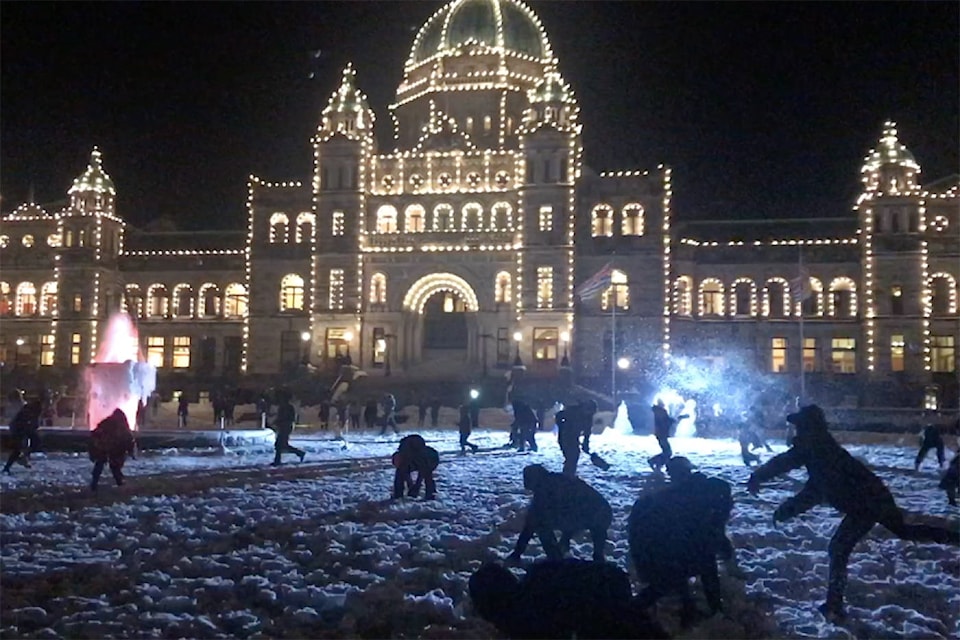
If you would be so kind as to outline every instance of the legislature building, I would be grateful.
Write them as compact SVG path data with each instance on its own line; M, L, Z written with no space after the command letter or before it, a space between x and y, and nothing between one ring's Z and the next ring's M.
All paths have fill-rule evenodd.
M876 405L908 391L938 386L948 404L956 406L960 229L957 176L923 185L920 165L899 138L894 123L878 124L879 139L851 180L862 181L861 194L848 215L815 219L680 222L673 217L670 167L600 171L583 164L581 128L588 125L537 16L518 0L458 0L441 7L416 33L394 103L378 119L360 88L363 82L349 65L316 122L313 166L281 183L249 177L246 228L213 233L145 232L123 222L122 192L108 177L110 160L94 148L88 166L69 188L67 207L51 212L29 202L4 215L0 232L0 356L6 370L67 372L91 362L108 315L124 309L137 319L144 356L166 375L201 385L277 378L307 363L321 372L335 370L346 356L370 375L401 374L412 379L475 379L523 364L527 376L548 378L570 368L577 379L606 389L616 362L653 376L685 361L718 368L731 364L793 380L802 369L810 386L827 383L862 390L859 402ZM394 134L389 150L381 144L383 127Z

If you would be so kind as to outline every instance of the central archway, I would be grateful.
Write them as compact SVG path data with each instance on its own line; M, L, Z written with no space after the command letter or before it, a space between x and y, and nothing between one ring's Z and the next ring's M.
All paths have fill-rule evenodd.
M405 332L410 349L407 354L413 362L447 363L452 367L461 367L464 363L472 361L475 350L473 346L476 332L476 314L480 309L475 291L468 282L461 277L450 273L436 273L422 277L412 285L405 296L403 305L406 312ZM440 366L437 372L444 368Z

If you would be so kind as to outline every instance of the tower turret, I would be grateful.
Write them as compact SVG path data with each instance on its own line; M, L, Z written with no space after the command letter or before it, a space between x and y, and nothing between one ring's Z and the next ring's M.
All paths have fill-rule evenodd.
M82 214L89 214L97 211L113 215L115 210L115 189L112 179L103 171L102 160L102 155L96 145L91 152L90 161L84 173L75 179L68 192L70 199L70 209Z
M887 120L884 124L883 133L876 149L871 150L865 159L861 172L866 193L881 193L891 195L908 193L919 189L917 177L921 170L912 153L898 139L896 123Z

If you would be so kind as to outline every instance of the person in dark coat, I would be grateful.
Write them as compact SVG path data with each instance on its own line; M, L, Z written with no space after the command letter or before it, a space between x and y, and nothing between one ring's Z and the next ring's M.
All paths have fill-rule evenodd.
M958 506L957 497L960 490L960 453L957 453L952 459L938 486L942 489L946 491L949 504L953 506Z
M318 417L320 421L320 429L325 431L329 429L329 425L331 410L331 405L329 401L323 400L320 404L318 413Z
M107 463L118 487L125 481L122 471L127 455L134 456L135 452L135 440L126 416L120 409L115 409L112 414L100 422L91 433L89 456L94 463L91 484L91 490L96 491L104 467Z
M369 430L373 430L374 426L375 426L378 414L378 407L375 399L369 398L366 403L363 414L365 426Z
M516 440L515 445L518 451L523 452L526 447L535 452L538 448L535 440L535 436L538 426L536 415L532 408L525 402L517 400L512 403L514 419L512 430L515 435Z
M540 464L526 466L523 471L524 488L534 494L527 511L525 523L510 559L518 562L533 536L537 535L549 560L560 560L569 549L569 541L576 532L586 529L590 532L593 544L593 560L600 562L604 560L604 549L607 538L607 531L612 521L612 508L602 495L581 479L569 477L560 473L549 472ZM561 541L559 545L553 533L557 530L561 531Z
M427 413L429 408L429 404L425 398L420 398L418 405L418 428L424 428L425 426Z
M475 454L480 447L467 441L472 432L472 421L470 416L468 407L462 404L459 411L459 419L458 423L459 433L459 442L461 450L461 455L465 455L468 447Z
M585 453L590 454L589 439L592 429L592 425L597 406L595 401L587 400L577 405L573 405L558 412L555 416L559 446L564 457L563 474L571 477L575 477L581 450Z
M518 580L511 571L499 564L486 563L470 576L468 587L475 612L509 638L538 639L582 638L587 639L668 638L667 632L632 603L630 581L627 573L612 563L563 559L539 561L531 565L523 578Z
M847 564L851 553L858 541L878 523L903 540L960 545L960 532L943 526L906 523L889 490L877 476L836 442L828 431L826 418L818 405L808 405L786 418L798 429L790 450L776 456L754 471L746 487L753 493L758 493L761 483L803 466L807 469L808 479L802 490L779 506L774 513L774 522L786 521L803 513L815 506L826 502L845 515L828 547L830 561L827 597L820 609L827 618L843 618L843 601L847 578Z
M427 446L423 438L417 434L411 434L401 439L397 450L392 457L392 462L395 469L394 487L392 495L394 499L402 498L405 492L410 497L418 497L421 485L425 485L425 499L430 500L436 498L436 483L433 475L439 464L439 454L434 448ZM418 474L415 482L411 476L414 472Z
M669 440L674 425L680 419L688 417L685 415L674 418L669 415L662 400L658 400L652 408L654 420L654 434L661 448L661 453L654 456L649 459L649 464L654 471L659 473L666 463L672 456L672 449Z
M277 394L278 403L276 416L274 420L273 428L276 433L274 462L270 466L280 466L282 462L282 454L287 452L296 454L302 463L306 452L290 445L289 440L294 428L296 417L296 412L288 392L282 391Z
M9 474L13 464L19 462L25 467L30 468L28 454L35 442L40 425L40 420L42 412L42 403L37 400L33 400L23 405L12 419L9 425L9 431L11 451L2 472Z
M733 504L730 484L719 478L712 478L693 470L692 464L685 457L672 457L665 466L672 481L665 487L646 491L635 501L628 520L628 536L631 558L639 580L647 585L637 598L642 606L651 606L662 596L673 593L680 594L682 601L682 620L690 623L697 612L689 589L689 578L699 577L712 614L722 610L722 598L717 563L718 557L726 561L733 572L735 565L733 548L726 532Z
M745 465L749 467L753 464L759 464L760 460L760 456L752 452L752 448L756 441L755 430L748 419L742 417L738 430L738 439L741 451L741 457Z
M360 402L356 400L351 400L348 405L348 413L350 425L350 428L355 431L359 431L361 422L362 410L362 406Z
M438 398L434 398L430 403L429 409L430 413L431 426L434 428L438 427L439 413L441 406L441 402Z
M186 429L189 412L189 402L187 398L184 394L181 394L178 401L178 406L177 413L179 421L179 427Z
M938 462L938 466L942 468L945 462L945 447L940 428L936 425L932 424L928 424L923 428L921 447L915 459L914 469L918 471L920 466L928 454L930 450L936 450L936 454Z
M386 394L382 401L382 405L384 413L383 420L383 424L380 435L386 435L388 428L392 428L395 434L399 435L399 429L397 424L396 415L397 402L395 397L391 394Z

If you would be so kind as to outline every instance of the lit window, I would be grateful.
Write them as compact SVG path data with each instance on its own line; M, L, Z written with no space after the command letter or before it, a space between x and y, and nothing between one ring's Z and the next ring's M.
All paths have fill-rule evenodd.
M247 313L247 293L245 285L237 283L231 283L225 288L224 303L224 315L228 318L233 318L244 317Z
M47 243L49 247L57 248L62 246L62 239L61 235L57 233L47 235Z
M944 273L938 273L930 276L930 310L935 315L944 315L957 313L957 286L956 281L951 275Z
M756 315L756 285L752 279L746 278L738 278L731 286L730 301L730 310L732 315L737 316L752 316Z
M173 290L173 317L180 318L189 318L193 316L194 304L194 296L192 287L188 284L182 283L175 286Z
M491 231L502 230L513 231L513 226L512 208L508 203L500 202L493 205L490 216L490 223L488 229Z
M674 312L679 315L691 316L693 312L692 297L692 288L691 279L685 275L675 280L673 289L674 295Z
M34 236L30 234L27 234L22 237L22 245L28 248L33 247L35 242Z
M711 278L703 281L700 286L700 299L699 310L701 316L722 316L724 313L724 289L723 285L720 281Z
M386 276L381 273L376 273L371 278L369 296L369 301L371 304L384 305L386 304Z
M315 217L313 213L303 212L297 216L296 223L296 243L307 243L312 242L315 222Z
M603 204L599 204L592 209L591 216L591 235L594 237L608 237L613 235L613 210L610 206Z
M6 249L9 245L10 240L9 236L4 234L5 235L0 235L0 248Z
M37 293L35 285L31 282L22 282L17 286L16 303L16 315L21 316L29 316L34 315L37 311Z
M434 212L433 231L454 231L453 218L453 209L450 205L444 204L440 204L435 207Z
M554 219L552 206L545 205L540 207L539 214L539 230L543 232L548 232L553 230L553 219Z
M818 354L817 339L805 337L803 341L803 370L806 372L814 372L819 370L819 359Z
M955 337L951 335L943 336L931 336L931 370L934 372L952 372L956 371L955 351Z
M0 282L0 315L7 316L14 310L13 299L11 292L11 288L8 282Z
M832 338L832 356L831 360L834 373L851 374L855 374L857 369L856 362L856 340L853 338Z
M629 288L627 276L623 271L615 269L611 274L611 286L604 291L601 298L601 306L603 310L611 310L611 293L613 296L616 308L625 310L629 308Z
M336 310L343 309L344 303L344 269L331 269L329 275L328 308Z
M199 313L200 317L211 318L218 316L220 311L220 294L219 289L215 283L204 283L199 290Z
M623 207L622 212L622 235L627 236L640 236L644 235L644 209L641 204L631 203Z
M509 273L505 272L501 272L497 274L495 284L495 303L500 304L511 302L512 297L511 284L511 277Z
M771 278L765 283L763 291L763 315L770 317L784 317L789 315L790 305L789 285L785 279L781 278Z
M304 281L302 277L296 274L288 274L282 278L280 286L280 311L297 310L303 310L304 306Z
M285 213L273 213L269 221L270 231L269 241L272 243L284 243L288 242L288 232L289 220Z
M492 127L492 120L491 116L487 115L488 116L484 116L484 129L485 133L489 133Z
M40 315L56 315L57 307L57 297L58 287L56 282L46 282L41 286L40 309Z
M172 368L190 368L191 354L190 350L191 346L191 338L187 336L175 336L173 339L172 364Z
M771 338L771 371L775 373L783 373L788 371L787 359L788 339L780 337Z
M352 333L345 328L328 328L326 331L326 357L331 360L349 355L349 347L352 337Z
M82 336L78 333L73 333L71 336L71 365L77 365L81 363L82 355Z
M554 276L552 266L537 267L537 309L549 309L553 307L553 284Z
M149 336L147 339L147 362L158 369L163 368L164 364L164 360L165 338L161 336Z
M468 116L465 121L465 131L468 133L472 133L473 129L473 126L474 122L472 117Z
M398 229L397 222L397 210L392 206L388 205L384 205L377 210L376 219L376 229L377 233L397 233Z
M167 315L168 299L167 291L165 286L161 284L154 284L147 288L147 300L148 316L154 318L162 318Z
M344 236L344 221L345 217L343 211L334 211L332 215L332 221L331 236Z
M423 207L419 205L411 205L405 210L404 231L410 233L419 233L425 231L425 211Z
M469 203L462 208L462 230L467 231L478 231L482 230L482 220L483 210L482 206L476 203Z
M533 341L534 359L538 361L555 361L558 357L559 333L558 329L554 328L534 328L533 333Z
M896 372L901 372L905 370L905 340L903 334L896 334L891 336L890 343L890 370Z
M833 279L830 285L829 310L829 315L834 316L841 316L852 317L856 316L857 311L856 286L854 282L850 278L842 277Z
M55 341L54 335L44 334L40 336L41 349L40 360L41 366L52 366L54 363L54 339Z

